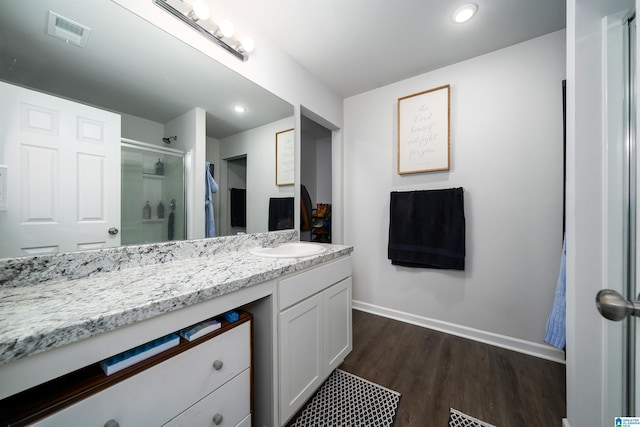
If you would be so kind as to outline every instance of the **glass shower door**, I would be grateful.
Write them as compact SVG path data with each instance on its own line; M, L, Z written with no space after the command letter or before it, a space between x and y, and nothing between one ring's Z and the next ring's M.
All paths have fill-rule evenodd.
M122 187L121 198L121 244L132 245L185 239L185 171L183 154L157 148L123 142L121 160Z

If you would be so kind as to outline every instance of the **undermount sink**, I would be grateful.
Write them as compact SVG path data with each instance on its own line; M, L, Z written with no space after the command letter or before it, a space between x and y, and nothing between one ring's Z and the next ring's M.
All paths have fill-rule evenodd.
M326 249L322 246L314 243L302 242L293 242L289 243L284 243L274 247L262 248L255 248L250 251L252 254L264 257L279 258L296 258L317 255L326 251Z

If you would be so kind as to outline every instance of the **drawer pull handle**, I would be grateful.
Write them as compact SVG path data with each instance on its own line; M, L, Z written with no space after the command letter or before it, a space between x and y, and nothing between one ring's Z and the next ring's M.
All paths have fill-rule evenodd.
M220 414L218 413L214 415L213 420L214 424L217 425L221 424L223 420L223 416Z
M104 427L119 427L119 423L116 420L112 419L108 421L104 424Z
M215 370L220 370L223 366L223 362L219 360L215 360L213 363L213 366Z

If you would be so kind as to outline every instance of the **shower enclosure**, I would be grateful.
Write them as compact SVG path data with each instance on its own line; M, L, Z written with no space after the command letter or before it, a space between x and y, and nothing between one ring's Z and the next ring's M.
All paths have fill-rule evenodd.
M185 156L183 152L123 138L121 148L121 244L128 245L150 243L174 240L184 240L186 235L185 180Z

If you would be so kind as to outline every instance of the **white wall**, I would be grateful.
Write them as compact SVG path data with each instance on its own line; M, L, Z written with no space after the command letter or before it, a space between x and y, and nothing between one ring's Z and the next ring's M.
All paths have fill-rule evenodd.
M156 145L164 147L167 146L161 141L164 136L164 125L160 123L123 113L119 113L121 116L121 134L122 138L125 138Z
M269 197L294 197L294 185L277 186L275 182L275 133L294 127L294 116L228 137L220 141L221 176L220 181L221 187L220 194L221 200L228 200L224 193L229 189L225 179L226 170L224 160L246 155L247 159L247 233L264 232L268 230L268 215ZM221 221L226 221L226 211L222 209L220 215Z
M317 203L317 174L317 164L315 155L317 150L317 140L314 138L304 134L303 133L301 141L300 177L300 183L306 187L313 204Z
M220 154L220 141L214 138L208 137L206 139L206 160L214 165L214 179L219 186L220 184L220 173L221 169ZM220 199L221 189L219 188L218 192L214 193L212 198L214 206L214 217L216 236L221 236L221 225L219 221L220 217L221 207Z
M313 207L318 203L332 203L332 194L331 133L327 130L327 137L321 137L303 134L301 144L301 153L300 182L305 185L310 195Z
M332 157L331 142L331 137L329 136L326 138L317 139L315 158L316 162L317 179L316 186L316 197L313 201L313 203L332 203L332 193L331 176L332 166L331 162Z
M202 108L195 108L165 124L165 135L170 136L177 136L177 140L171 143L173 148L189 153L188 158L191 160L186 162L186 184L187 204L189 208L187 212L187 239L205 238L205 232L204 208L205 188L206 113Z
M560 261L562 238L562 81L565 77L565 32L561 31L347 99L344 104L345 118L345 242L353 245L354 305L366 309L551 358L562 358L562 353L543 344L547 318L552 304ZM387 257L390 191L465 187L466 268L464 272L445 270L420 269L392 266ZM398 98L443 85L451 84L451 167L449 171L398 176L396 168L396 111Z

